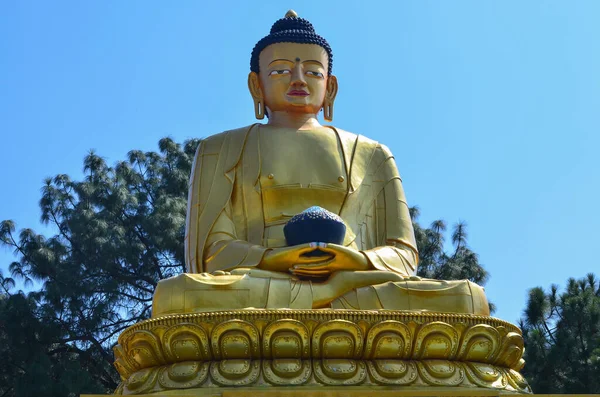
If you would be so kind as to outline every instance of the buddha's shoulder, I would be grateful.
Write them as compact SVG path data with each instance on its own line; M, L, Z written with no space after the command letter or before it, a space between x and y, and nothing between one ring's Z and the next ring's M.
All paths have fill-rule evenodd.
M392 156L389 148L385 145L364 135L351 132L335 127L335 131L336 130L341 140L356 142L358 149L365 149L374 151L374 154L378 156L383 156L387 157Z
M228 130L208 136L208 137L201 139L201 143L204 148L204 152L219 152L223 149L223 145L238 147L242 147L247 134L254 125L245 126L240 128Z

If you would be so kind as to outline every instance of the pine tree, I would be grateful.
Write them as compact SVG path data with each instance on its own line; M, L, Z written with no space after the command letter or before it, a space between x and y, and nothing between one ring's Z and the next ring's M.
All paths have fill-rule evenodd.
M577 280L571 277L567 282L566 290L560 294L558 285L552 285L547 293L540 287L532 288L529 292L528 302L520 322L524 335L526 351L524 357L526 364L523 372L535 393L600 393L600 284L593 273L584 278Z
M73 181L66 174L45 180L40 204L42 222L52 226L57 234L47 238L27 228L17 233L15 224L10 221L0 222L0 244L13 249L18 259L9 266L12 275L25 281L33 280L42 285L40 291L11 293L12 279L2 278L3 291L0 313L5 321L0 322L0 337L2 348L12 360L2 360L0 396L40 395L57 396L112 392L118 384L119 378L114 368L111 348L120 332L129 326L150 316L153 292L159 280L184 271L184 256L183 245L188 179L198 140L187 141L182 146L166 137L159 142L160 152L130 151L127 160L110 167L95 152L90 152L84 159L84 181Z

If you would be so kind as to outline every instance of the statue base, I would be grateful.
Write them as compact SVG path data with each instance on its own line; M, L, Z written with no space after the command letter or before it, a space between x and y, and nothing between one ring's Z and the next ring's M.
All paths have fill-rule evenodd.
M397 388L380 386L318 387L304 387L265 387L201 389L172 391L140 395L136 397L188 397L192 396L205 397L246 397L250 396L271 397L490 397L526 395L531 394L524 394L506 393L501 391L469 388L440 388L425 390L419 388L407 387ZM106 397L106 395L81 395L81 397ZM545 395L535 395L541 397Z
M521 331L512 324L491 317L448 313L384 311L328 310L247 310L173 315L147 320L125 330L120 336L115 350L115 364L123 380L114 394L165 396L243 396L258 393L265 396L376 396L494 396L502 394L532 393L528 385L518 371L522 368L523 341Z

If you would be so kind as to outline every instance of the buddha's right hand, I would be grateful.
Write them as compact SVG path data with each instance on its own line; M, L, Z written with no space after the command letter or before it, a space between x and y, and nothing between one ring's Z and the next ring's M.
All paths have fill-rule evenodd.
M300 245L270 249L266 252L258 266L259 269L282 272L287 273L292 266L299 264L311 264L328 261L332 256L315 256L309 257L303 255L318 249L318 243L307 243Z

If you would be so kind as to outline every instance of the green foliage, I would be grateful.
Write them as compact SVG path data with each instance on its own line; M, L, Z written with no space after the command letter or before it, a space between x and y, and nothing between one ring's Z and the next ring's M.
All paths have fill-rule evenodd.
M60 327L55 324L55 318L44 311L43 305L40 304L41 293L31 293L27 296L21 293L0 295L0 312L2 316L2 324L0 330L0 394L8 396L34 396L38 395L57 396L75 395L74 391L85 390L106 390L91 374L107 371L108 367L101 358L94 355L94 351L83 352L74 344L60 343L65 338L60 332Z
M12 277L27 282L35 281L42 288L28 294L13 291L15 284L13 278L0 276L0 365L0 396L6 397L35 395L54 396L77 396L82 393L112 393L120 380L112 364L113 356L111 349L121 331L133 324L149 317L153 292L159 280L184 271L184 234L188 179L198 141L192 140L180 145L165 137L159 143L159 152L130 151L126 160L109 167L101 157L91 151L84 159L84 180L74 182L68 175L58 175L45 181L40 202L41 220L57 231L49 239L28 228L17 232L13 221L0 222L0 245L13 249L18 260L9 265ZM468 279L483 284L488 275L478 262L477 255L467 248L465 224L456 225L452 237L454 252L446 253L443 248L445 224L438 220L428 229L421 228L416 221L418 209L413 208L412 213L421 261L419 276L448 279Z
M520 323L524 336L526 349L524 358L526 363L523 373L536 393L600 393L600 284L595 275L591 273L579 280L569 279L565 291L560 294L558 285L552 285L549 291L545 291L540 287L532 288L529 292L529 298Z
M417 222L420 212L418 207L412 207L410 211L420 256L418 271L418 275L425 278L448 280L458 280L467 279L483 286L489 278L489 274L479 262L478 255L467 247L467 228L465 222L460 222L454 225L451 237L453 249L448 253L445 248L445 234L447 227L443 220L435 220L429 228L423 228Z
M84 159L84 180L77 182L65 175L58 175L45 181L40 202L42 223L51 225L57 233L49 239L27 228L17 233L13 221L0 222L0 244L13 249L18 260L9 265L12 276L28 282L33 280L42 285L41 290L27 294L11 293L15 280L0 275L0 285L3 289L0 301L0 346L3 358L0 362L0 396L21 396L30 395L61 396L112 392L120 381L113 367L112 347L121 331L134 323L149 318L153 292L159 279L180 273L184 268L183 244L188 180L198 140L187 141L182 146L165 137L159 143L160 152L130 151L127 159L110 168L101 157L91 151Z

